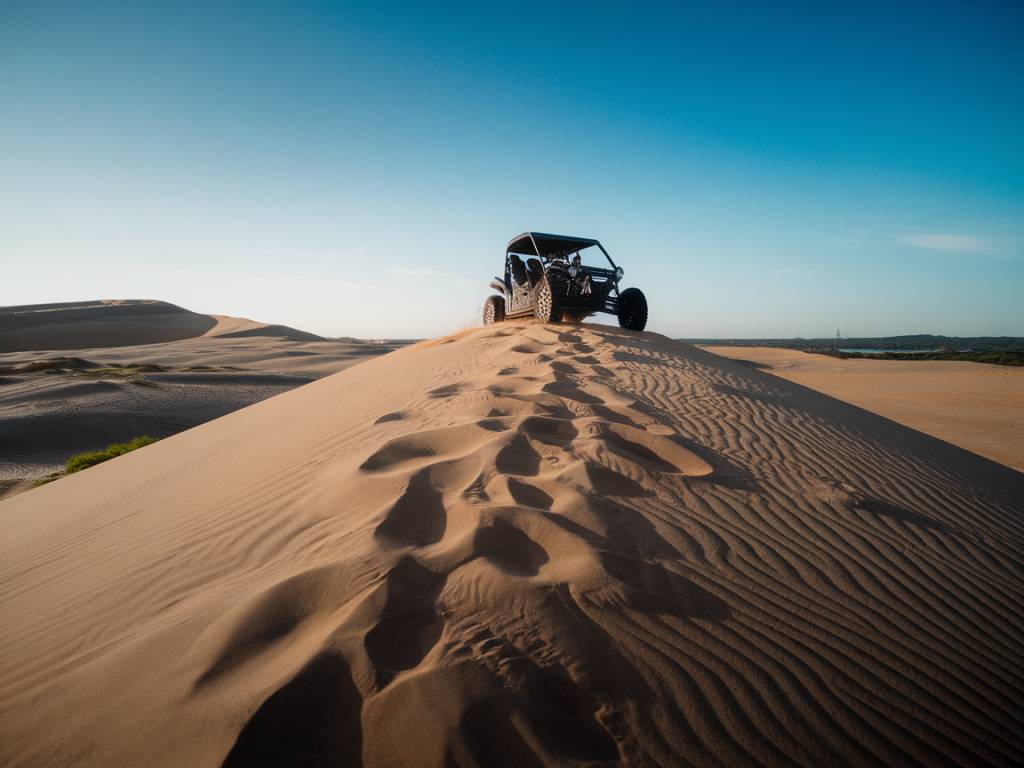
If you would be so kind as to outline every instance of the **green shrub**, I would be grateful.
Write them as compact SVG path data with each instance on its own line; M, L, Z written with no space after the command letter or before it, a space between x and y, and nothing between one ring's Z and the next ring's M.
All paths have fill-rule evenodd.
M154 438L143 435L134 438L128 442L112 444L101 450L81 453L68 459L66 465L66 473L70 474L118 456L156 442Z

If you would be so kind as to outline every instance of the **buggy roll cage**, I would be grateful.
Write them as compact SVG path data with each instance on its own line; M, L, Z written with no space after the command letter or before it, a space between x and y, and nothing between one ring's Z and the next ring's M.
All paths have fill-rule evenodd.
M616 314L618 309L620 270L611 257L598 240L594 239L535 232L525 232L510 240L506 246L505 277L496 277L491 284L491 288L507 296L512 292L512 257L538 258L544 264L544 271L556 259L568 259L570 255L595 245L604 255L611 268L581 265L581 270L593 280L593 292L587 295L563 296L559 300L564 309L590 309ZM528 278L532 287L534 279Z
M545 264L556 258L564 258L571 254L595 245L604 255L611 267L613 273L618 267L599 241L595 239L575 237L535 232L525 232L510 240L506 248L506 259L511 252L519 255L539 257Z

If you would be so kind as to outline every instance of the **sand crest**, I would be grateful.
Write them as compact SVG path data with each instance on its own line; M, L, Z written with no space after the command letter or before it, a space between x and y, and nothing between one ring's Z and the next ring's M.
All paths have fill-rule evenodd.
M7 765L563 765L567 764L712 765L1019 764L1024 758L1024 664L1024 475L829 397L664 337L597 326L552 327L508 323L408 347L222 417L133 453L0 503L0 763Z

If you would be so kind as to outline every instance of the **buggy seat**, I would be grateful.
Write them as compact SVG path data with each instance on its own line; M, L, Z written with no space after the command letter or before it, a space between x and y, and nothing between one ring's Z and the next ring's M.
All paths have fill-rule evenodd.
M537 283L543 276L543 268L538 258L529 258L526 263L526 267L531 287L535 287Z

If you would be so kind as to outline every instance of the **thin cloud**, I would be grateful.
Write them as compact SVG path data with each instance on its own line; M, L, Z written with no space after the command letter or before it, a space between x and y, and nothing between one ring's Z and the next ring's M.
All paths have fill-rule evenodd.
M943 251L968 254L990 254L994 252L992 245L984 238L975 235L955 233L912 233L901 236L903 242L914 247L930 250Z

